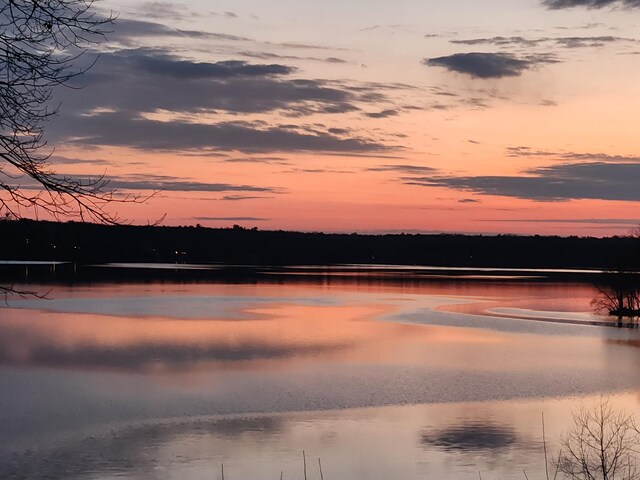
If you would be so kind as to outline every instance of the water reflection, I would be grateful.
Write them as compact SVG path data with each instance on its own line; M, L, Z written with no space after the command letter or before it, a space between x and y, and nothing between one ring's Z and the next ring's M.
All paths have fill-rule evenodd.
M330 361L351 360L400 362L427 361L431 356L429 352L411 347L428 344L435 348L447 344L496 344L505 342L497 335L440 327L429 327L372 321L389 310L389 305L355 305L314 307L302 305L282 305L277 303L267 308L249 310L258 320L231 321L213 318L207 321L164 318L134 318L105 316L90 314L66 314L54 312L35 312L21 309L5 310L5 316L0 324L0 365L19 367L39 367L94 370L99 369L136 372L167 372L208 368L227 368L230 363L253 368L271 368L278 361L291 364L310 359Z
M597 398L546 401L503 402L393 407L340 411L218 418L177 419L115 428L107 432L51 444L38 451L27 451L0 456L0 478L113 479L117 478L197 480L216 477L220 463L224 463L230 478L278 478L282 470L286 478L302 478L301 449L306 449L311 479L319 477L313 465L317 457L322 458L325 475L336 480L402 478L408 480L427 478L475 479L479 470L487 478L520 478L524 469L531 477L544 478L544 456L541 440L540 412L544 410L547 418L547 445L550 453L556 452L558 435L569 427L571 409L584 402L590 406ZM637 407L637 399L632 396L620 396L612 400L616 406ZM465 417L451 423L463 411Z
M268 440L272 435L282 435L286 424L283 418L270 417L238 418L210 420L196 420L184 422L169 422L129 427L101 435L86 437L78 441L62 442L59 446L37 453L29 450L0 457L0 478L52 478L69 479L94 475L102 477L139 476L143 478L164 478L163 471L176 464L183 464L197 456L212 461L220 452L220 442L225 441L253 443ZM198 445L207 445L212 449L208 452L202 451L183 451ZM182 446L183 452L175 452L177 444ZM176 453L172 459L169 452Z
M458 425L453 425L441 430L433 432L427 432L422 435L422 443L429 447L434 446L450 451L460 450L461 451L470 451L501 450L513 446L517 440L515 432L512 427L505 425L500 425L493 423L471 422Z
M252 312L265 320L229 321L193 321L165 318L148 318L142 319L84 314L37 313L21 310L10 310L0 324L0 364L11 366L35 366L82 369L108 369L128 371L170 371L190 369L209 363L245 362L319 356L347 349L351 346L358 325L346 323L351 319L363 318L379 311L374 308L317 308L296 306L288 309L284 307ZM310 329L304 318L314 319L314 328Z
M99 285L56 291L54 301L17 301L1 313L0 334L0 478L108 478L209 479L222 460L240 478L277 478L283 469L287 478L300 478L300 452L303 448L326 460L326 476L336 480L351 478L423 478L426 474L450 478L477 478L477 469L493 470L495 477L521 473L532 452L539 454L539 414L543 408L560 432L575 400L562 397L639 389L640 332L488 316L487 306L559 312L577 313L587 310L592 291L580 286L522 285L368 285L255 285ZM500 401L540 397L533 407ZM554 420L553 410L559 401L565 405Z

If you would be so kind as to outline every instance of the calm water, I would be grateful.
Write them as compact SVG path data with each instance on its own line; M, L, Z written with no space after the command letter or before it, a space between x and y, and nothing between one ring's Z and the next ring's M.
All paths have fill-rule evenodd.
M606 320L589 312L593 289L587 285L494 282L402 283L365 281L366 271L360 279L306 282L302 279L246 284L104 284L52 288L49 300L13 299L0 312L0 478L123 479L171 479L192 480L221 478L221 463L228 479L303 478L302 450L306 452L309 479L319 478L318 457L327 480L417 478L477 479L522 478L523 468L531 478L543 478L541 412L545 413L550 449L556 448L558 436L571 425L570 411L610 394L615 405L635 413L640 401L640 337L639 331L593 325Z

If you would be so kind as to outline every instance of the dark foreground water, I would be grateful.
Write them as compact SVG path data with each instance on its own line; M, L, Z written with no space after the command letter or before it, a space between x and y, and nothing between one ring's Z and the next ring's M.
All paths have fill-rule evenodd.
M498 478L541 478L544 470L541 417L544 410L550 451L556 449L558 436L571 426L571 410L609 395L614 405L635 413L640 399L640 335L638 331L591 325L606 320L589 312L590 285L500 282L372 283L361 278L339 281L263 281L251 284L215 283L101 284L52 288L48 299L13 299L0 312L0 478L205 480L220 478L223 462L226 479L303 478L302 450L306 453L309 479L319 478L319 457L326 480L448 478L453 479Z

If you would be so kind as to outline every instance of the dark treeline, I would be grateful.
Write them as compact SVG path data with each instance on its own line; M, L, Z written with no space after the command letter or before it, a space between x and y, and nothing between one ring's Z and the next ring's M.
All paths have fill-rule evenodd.
M125 262L172 262L191 263L214 262L244 265L248 264L279 265L348 263L451 266L551 268L590 268L617 269L635 266L639 240L627 237L595 238L588 237L444 235L423 235L405 234L383 235L308 233L278 231L263 231L238 227L227 229L216 229L200 227L130 226L109 226L72 222L62 223L19 220L0 222L1 257L7 260L58 260L82 263Z

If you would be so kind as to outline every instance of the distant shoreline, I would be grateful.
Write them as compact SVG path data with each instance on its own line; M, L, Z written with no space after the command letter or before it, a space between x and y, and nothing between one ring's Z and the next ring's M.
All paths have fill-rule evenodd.
M640 266L640 239L627 237L594 238L590 237L526 236L500 235L493 236L446 234L437 235L405 234L374 235L309 233L238 228L216 229L203 227L111 226L73 222L64 223L28 220L0 221L1 259L8 261L72 262L81 265L116 263L190 264L240 266L369 265L378 269L397 265L409 269L430 266L434 271L443 267L460 269L459 274L475 270L500 269L506 272L526 269L546 274L546 270L565 270L568 275L584 270L597 272Z

